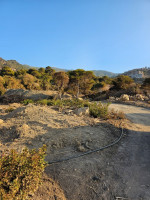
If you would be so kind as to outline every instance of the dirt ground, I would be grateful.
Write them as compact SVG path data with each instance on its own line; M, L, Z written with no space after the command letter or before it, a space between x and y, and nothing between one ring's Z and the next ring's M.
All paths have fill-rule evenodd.
M150 110L138 107L122 105L112 104L111 107L123 110L132 122L127 121L124 131L124 135L120 143L108 149L79 158L56 164L52 164L47 167L45 171L46 174L43 178L43 184L32 198L38 200L111 200L115 199L142 200L150 200L150 172L149 174L150 164ZM115 122L110 123L84 116L80 117L74 114L69 115L58 111L55 109L45 106L30 105L24 106L14 103L9 105L0 105L0 151L16 148L19 152L26 146L30 148L38 148L45 144L47 145L47 155L46 160L49 162L74 155L78 155L82 153L108 144L115 140L120 135L121 130L115 126Z

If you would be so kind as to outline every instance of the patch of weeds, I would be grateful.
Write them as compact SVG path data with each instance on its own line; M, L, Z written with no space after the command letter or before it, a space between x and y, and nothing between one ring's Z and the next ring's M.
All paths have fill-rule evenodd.
M29 103L33 103L35 102L31 99L26 99L21 102L21 103L25 105L28 105Z
M46 162L44 161L45 157L46 147L44 144L43 147L38 150L33 149L33 150L24 149L21 154L15 151L16 150L11 150L11 151L9 155L2 155L0 158L0 199L7 200L5 199L10 200L14 199L18 200L20 199L24 200L28 198L28 195L32 193L33 194L37 189L40 182L41 177L46 165Z
M80 100L76 99L68 100L70 99L65 100L61 99L55 99L57 100L53 99L52 100L46 99L42 99L44 100L40 100L35 103L42 105L55 106L62 109L65 107L73 108L88 107L89 103L88 101Z
M14 111L14 108L11 107L7 109L4 111L7 113Z

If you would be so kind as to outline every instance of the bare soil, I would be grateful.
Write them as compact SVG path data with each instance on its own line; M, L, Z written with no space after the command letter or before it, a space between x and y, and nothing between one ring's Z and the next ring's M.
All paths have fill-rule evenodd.
M125 112L131 121L124 120L124 135L120 143L108 149L79 158L56 164L49 165L45 170L46 176L43 176L43 185L41 185L36 193L32 198L38 200L94 200L111 200L115 199L150 200L150 172L149 174L150 165L150 110L139 107L113 104L110 106L115 109L120 109ZM30 148L38 148L45 144L47 145L47 155L46 160L49 162L57 160L82 153L108 144L115 140L120 134L121 130L117 127L120 122L112 120L108 122L84 116L80 117L74 114L69 115L52 108L45 106L38 106L30 104L26 107L16 103L7 105L0 105L0 150L6 152L10 149L14 148L20 151L26 146Z

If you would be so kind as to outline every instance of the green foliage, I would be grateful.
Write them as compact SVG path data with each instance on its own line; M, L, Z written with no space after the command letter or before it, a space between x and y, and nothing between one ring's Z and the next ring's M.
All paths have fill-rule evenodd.
M40 85L43 90L47 90L51 88L51 84L52 76L47 74L43 74L40 79Z
M37 78L40 78L41 77L41 73L37 70L33 68L32 68L28 70L27 73L32 75Z
M53 75L55 72L55 70L49 66L48 65L45 69L45 73L50 74L48 75Z
M31 103L33 103L35 102L31 99L26 99L21 102L21 103L25 105L27 105Z
M76 97L78 97L80 93L87 94L88 94L88 93L91 89L95 82L94 79L95 77L92 71L87 71L80 69L76 69L78 70L69 71L68 73L70 81L69 82L69 92L76 95Z
M27 72L27 70L23 69L21 69L15 72L15 76L18 77L21 75L25 75Z
M146 78L143 82L142 86L145 87L149 87L150 90L150 78Z
M0 96L4 94L5 92L6 91L4 86L5 82L4 78L1 76L0 77Z
M57 100L53 99L52 100L46 99L42 99L44 100L40 100L36 102L37 104L50 106L54 106L63 108L64 107L68 107L73 109L83 107L87 107L89 106L89 102L84 100L74 99L71 100L67 99L66 100L60 99L55 99Z
M12 76L14 75L14 71L9 67L8 66L4 66L1 71L2 72L0 72L3 77L5 75Z
M134 81L133 80L133 79L128 76L122 75L121 75L117 77L113 80L114 88L117 89L125 89L129 88Z
M0 194L1 200L23 200L28 199L28 195L35 192L37 189L41 178L42 172L43 172L46 165L46 163L44 160L46 151L46 147L44 144L43 147L38 150L38 151L34 149L32 150L28 150L27 148L22 151L22 153L18 153L14 150L11 150L10 154L8 155L2 155L0 159Z
M100 102L96 102L89 105L89 107L90 115L96 118L100 118L107 119L109 117L109 113L108 108L110 104L109 103L105 104L103 104Z
M61 96L64 91L64 90L68 85L69 79L68 75L64 72L56 72L54 75L54 81L56 85L58 90L59 90L60 97L61 99Z

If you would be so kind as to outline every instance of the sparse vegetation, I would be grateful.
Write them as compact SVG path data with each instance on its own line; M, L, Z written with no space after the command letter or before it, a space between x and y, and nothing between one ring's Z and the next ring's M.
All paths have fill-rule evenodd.
M13 200L11 199L19 200L23 200L28 199L28 195L34 193L37 189L41 178L42 172L43 172L46 165L46 162L44 161L46 149L46 148L45 144L43 147L38 150L38 151L34 149L32 150L28 150L27 148L22 151L22 153L18 153L14 150L11 150L10 154L8 155L2 155L0 159L0 199L3 200Z
M97 103L97 102L90 104L89 108L90 112L90 115L96 118L100 118L107 119L109 115L109 113L108 109L109 103L105 104L103 104L100 102Z

